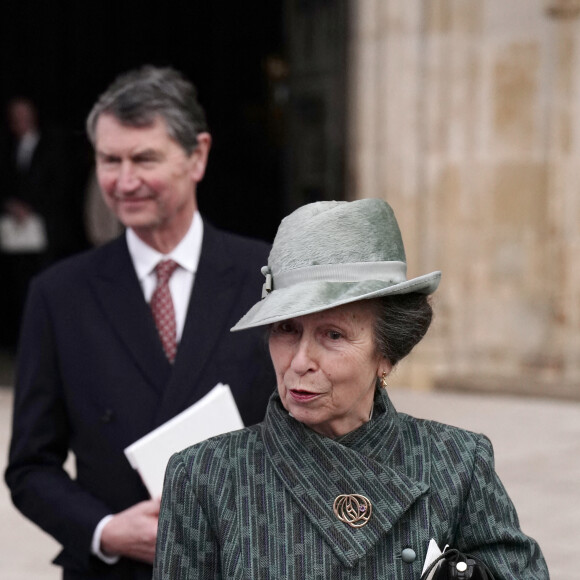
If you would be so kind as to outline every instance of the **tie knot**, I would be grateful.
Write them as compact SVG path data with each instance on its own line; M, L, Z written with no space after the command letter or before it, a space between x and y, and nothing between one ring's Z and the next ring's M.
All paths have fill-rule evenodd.
M172 260L163 260L158 263L155 267L155 271L157 278L157 283L158 285L167 283L173 273L178 266L176 262Z

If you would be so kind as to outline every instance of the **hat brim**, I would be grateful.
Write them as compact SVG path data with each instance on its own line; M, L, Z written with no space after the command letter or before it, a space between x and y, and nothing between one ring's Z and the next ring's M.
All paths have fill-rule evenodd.
M414 292L430 294L436 290L440 282L441 272L437 271L398 284L385 286L385 281L373 280L358 282L336 282L312 281L300 283L287 288L275 289L248 311L230 331L236 331L269 324L296 317L323 311L338 306L358 301L392 295L404 294Z

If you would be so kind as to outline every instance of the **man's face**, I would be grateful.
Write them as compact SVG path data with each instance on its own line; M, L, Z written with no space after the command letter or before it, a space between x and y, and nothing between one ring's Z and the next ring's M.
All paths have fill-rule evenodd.
M190 155L168 134L165 122L161 117L157 117L152 125L145 127L134 127L123 125L112 115L102 114L96 123L95 140L97 177L106 203L126 227L132 227L140 237L161 234L183 236L189 227L196 207L196 184L203 176L209 148L209 135L201 133L199 137L200 146Z

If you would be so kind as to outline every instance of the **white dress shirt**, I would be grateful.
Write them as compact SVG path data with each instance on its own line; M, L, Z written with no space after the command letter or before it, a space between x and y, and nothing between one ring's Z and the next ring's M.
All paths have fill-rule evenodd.
M182 334L193 284L200 257L203 234L203 224L200 214L196 211L189 230L181 241L169 254L165 255L150 247L137 236L133 230L127 229L126 236L129 252L146 300L149 304L157 282L154 269L161 260L173 259L179 266L174 272L169 281L169 287L173 302L176 320L177 343L179 343Z
M176 331L178 345L182 335L195 276L198 267L201 251L203 232L203 223L200 214L196 211L188 231L181 241L170 253L166 255L160 253L143 242L131 228L127 229L126 238L129 252L146 300L149 304L157 283L154 269L161 260L173 259L179 266L174 272L169 281L169 287L173 302L176 319ZM102 531L106 524L113 516L109 515L101 520L94 531L91 547L93 554L108 564L114 564L119 560L119 556L106 556L100 549Z

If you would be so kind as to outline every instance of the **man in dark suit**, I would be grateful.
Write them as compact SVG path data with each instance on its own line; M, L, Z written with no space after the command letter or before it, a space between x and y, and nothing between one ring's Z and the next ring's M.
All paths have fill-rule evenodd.
M6 477L15 506L65 547L55 561L64 568L64 578L151 578L160 498L149 498L142 483L123 455L124 448L204 396L217 382L229 383L245 424L260 421L275 383L262 335L230 334L229 330L261 293L260 267L267 262L268 244L221 232L202 220L197 210L196 185L203 178L211 143L194 87L175 70L147 67L122 75L100 98L87 119L88 132L95 148L97 177L107 204L127 228L126 234L107 245L56 264L33 281L26 307L19 353L12 440ZM170 259L174 270L165 286L155 268ZM62 467L70 449L76 460L76 476L71 478ZM165 326L158 332L159 303L164 305Z

